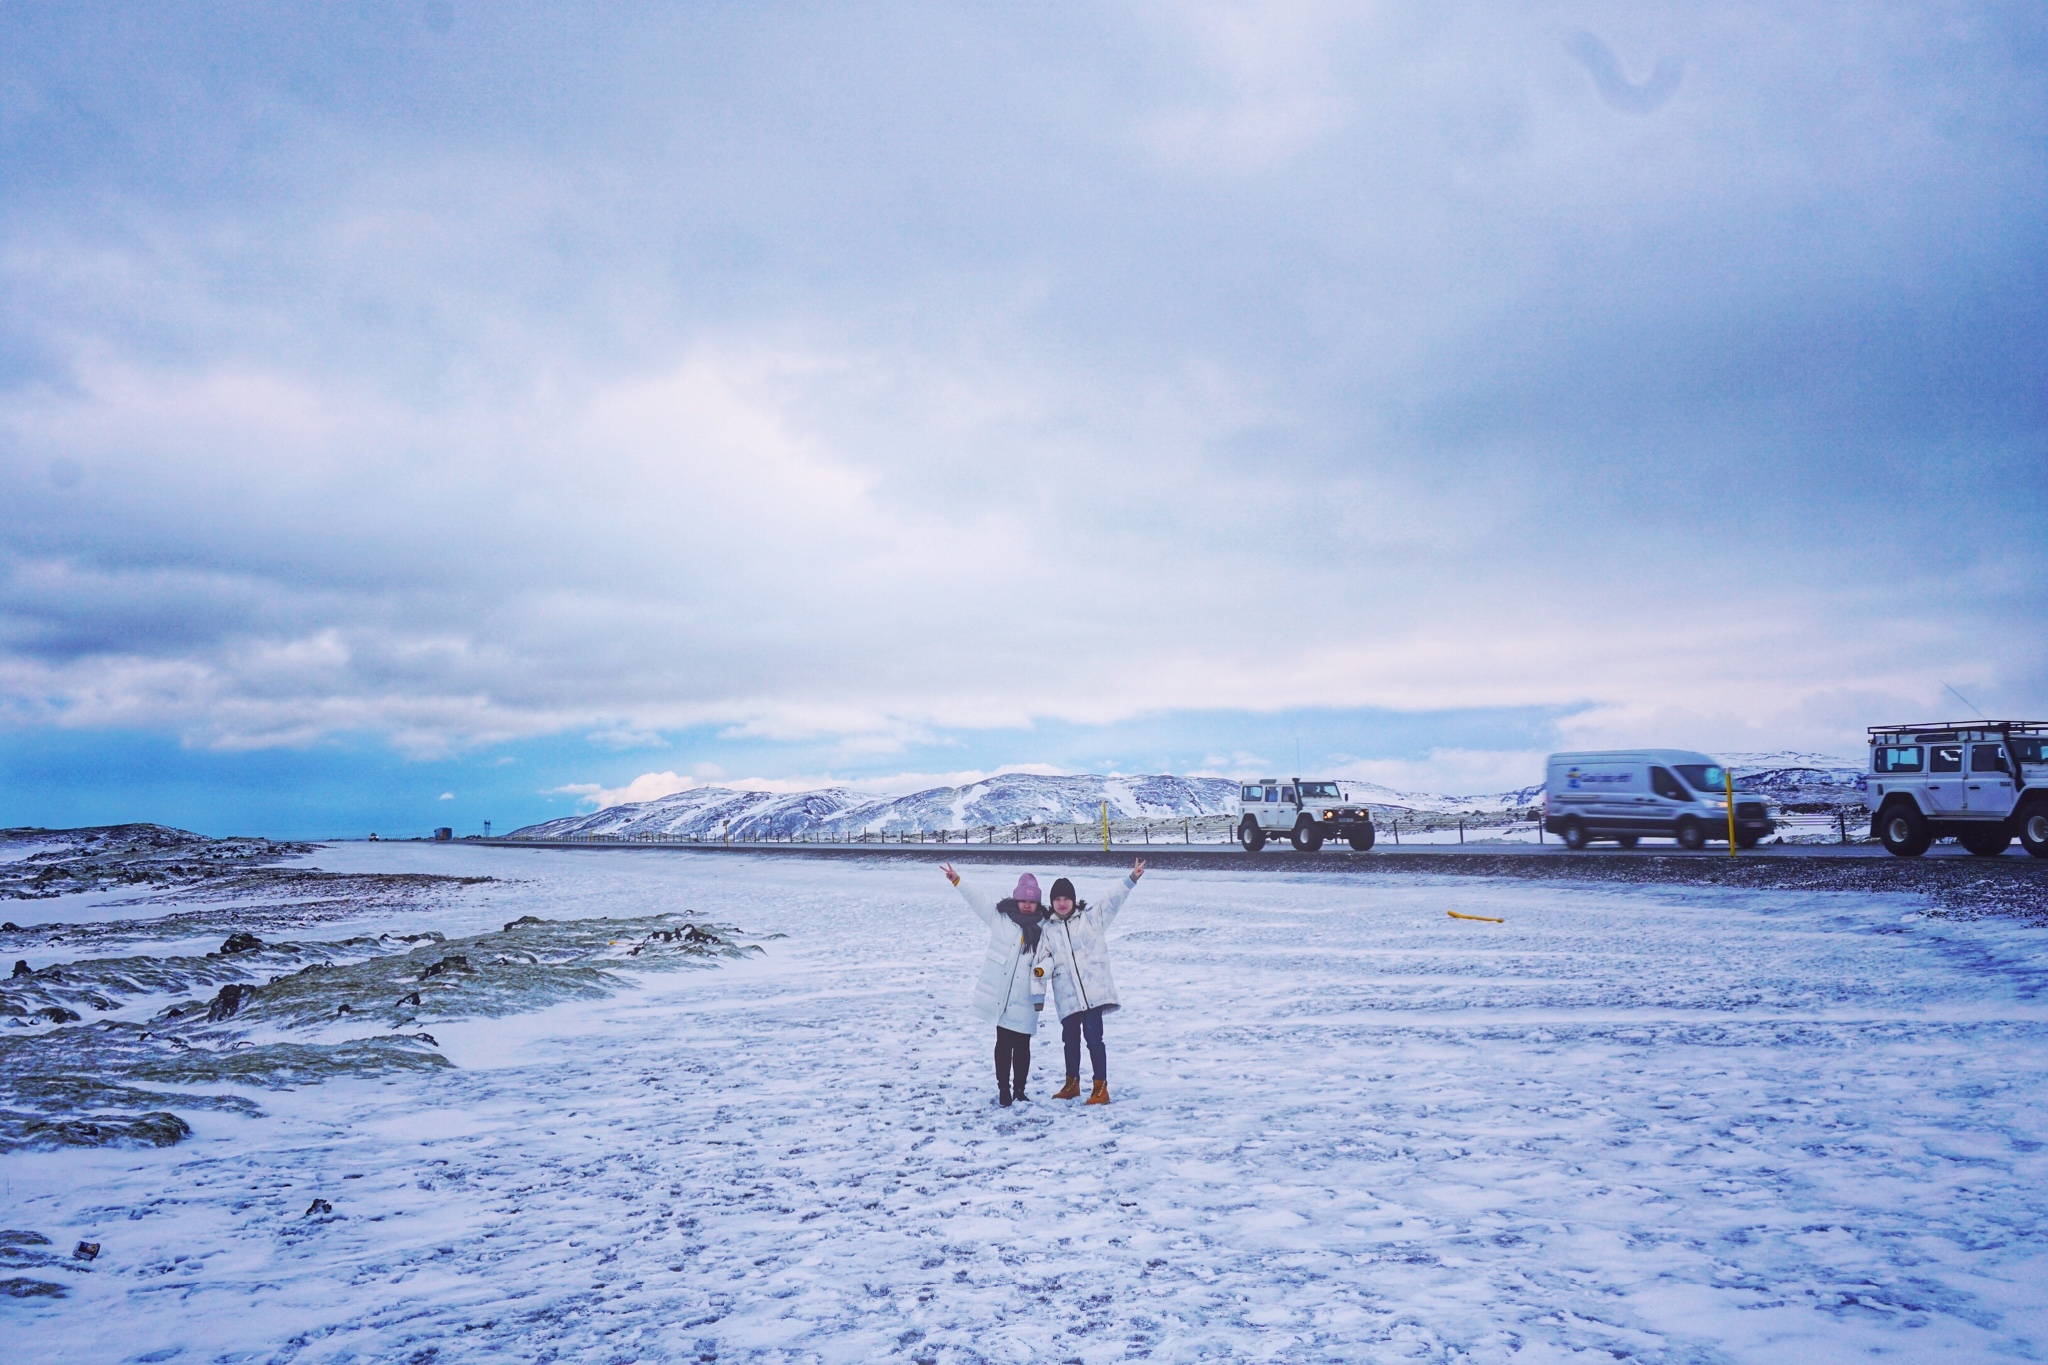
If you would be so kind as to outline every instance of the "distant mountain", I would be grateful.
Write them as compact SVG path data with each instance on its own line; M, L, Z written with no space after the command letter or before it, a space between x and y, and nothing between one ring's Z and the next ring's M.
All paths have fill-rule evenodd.
M896 834L1028 824L1072 824L1097 820L1106 802L1112 818L1170 820L1235 814L1238 783L1228 779L1163 775L1118 777L1008 773L959 787L942 787L898 797L874 797L839 787L783 794L709 787L524 827L510 837L542 840L594 836L662 835L685 838L780 838L802 834ZM1743 786L1785 803L1853 804L1862 765L1827 755L1786 752L1727 756ZM1462 796L1400 791L1373 782L1340 781L1347 799L1377 811L1442 814L1520 812L1543 802L1543 783L1503 792Z
M1781 803L1837 807L1860 806L1862 796L1858 785L1865 773L1865 762L1827 755L1797 752L1729 754L1725 759L1741 785Z
M899 797L869 797L840 786L790 795L704 787L651 801L611 807L593 814L561 818L517 830L512 837L535 839L656 834L684 837L776 838L799 833L904 833L1037 823L1069 824L1097 820L1105 802L1113 819L1174 819L1228 814L1234 811L1238 784L1225 779L1160 776L1046 776L1011 772L960 787L942 787Z

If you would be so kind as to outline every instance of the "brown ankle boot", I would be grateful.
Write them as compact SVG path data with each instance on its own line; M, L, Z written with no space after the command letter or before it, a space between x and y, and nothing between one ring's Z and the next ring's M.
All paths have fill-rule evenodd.
M1063 1100L1075 1098L1080 1094L1080 1079L1076 1076L1068 1076L1063 1087L1054 1093L1053 1098Z
M1093 1087L1090 1095L1084 1104L1091 1105L1106 1105L1110 1103L1110 1099L1106 1080L1098 1079L1093 1082Z

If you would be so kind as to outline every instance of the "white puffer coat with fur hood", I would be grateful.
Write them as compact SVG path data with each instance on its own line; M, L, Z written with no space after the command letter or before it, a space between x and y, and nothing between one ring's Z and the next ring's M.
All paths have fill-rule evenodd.
M1035 1034L1043 1000L1042 978L1034 975L1034 956L1024 948L1024 930L998 910L999 903L963 878L956 883L957 890L976 915L989 929L988 945L972 999L972 1010L985 1021L1015 1032Z
M1101 904L1083 904L1064 920L1048 912L1035 959L1051 976L1056 1009L1061 1020L1097 1006L1108 1012L1120 1008L1110 967L1105 935L1136 882L1128 876Z

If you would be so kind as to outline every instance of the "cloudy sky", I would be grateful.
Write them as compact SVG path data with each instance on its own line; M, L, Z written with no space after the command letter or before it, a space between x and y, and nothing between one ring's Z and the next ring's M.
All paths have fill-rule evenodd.
M1247 773L1304 767L1456 792L1525 784L1551 747L1627 743L1856 753L1865 724L1946 713L2048 713L2048 19L2038 5L654 5L364 1L300 6L8 5L0 25L0 824L159 819L213 831L333 834L515 824L686 781L904 786L1009 768Z

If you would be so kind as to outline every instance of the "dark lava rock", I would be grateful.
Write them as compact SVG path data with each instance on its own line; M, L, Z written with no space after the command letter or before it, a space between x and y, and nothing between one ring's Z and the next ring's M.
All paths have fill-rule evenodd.
M35 1016L49 1019L53 1023L78 1022L82 1016L75 1011L58 1005L50 1005L33 1012Z
M100 1253L101 1243L81 1240L77 1244L72 1254L74 1259L89 1262L96 1259Z
M236 983L223 986L209 1006L206 1018L208 1022L217 1022L231 1018L250 1000L257 994L258 988L250 985Z
M26 960L17 960L13 968L12 977L17 978L33 975Z
M0 1279L0 1295L17 1298L47 1297L60 1298L65 1296L66 1291L61 1285L19 1277Z
M0 931L11 932L20 932L20 927L10 920L0 924Z
M323 1198L316 1198L311 1201L306 1212L302 1217L312 1217L316 1215L325 1215L332 1214L333 1210L331 1203Z
M223 955L227 955L260 950L266 945L253 933L238 931L229 935L218 951Z
M546 922L536 916L526 915L507 923L503 926L504 932L509 932L521 925L534 924L540 924Z
M453 971L462 971L467 972L473 970L464 954L450 954L439 961L427 967L419 978L423 981Z
M400 1004L404 1005L419 1006L423 1003L420 992L414 991L407 996L401 999Z
M68 1147L168 1147L192 1135L189 1125L175 1114L160 1111L131 1116L104 1116L87 1119L49 1119L31 1118L19 1125L11 1146L17 1149L52 1150Z

